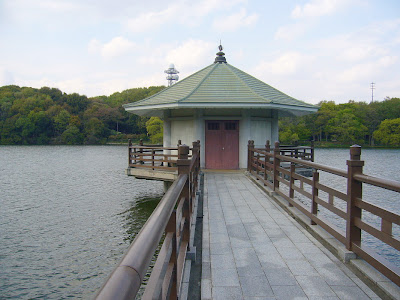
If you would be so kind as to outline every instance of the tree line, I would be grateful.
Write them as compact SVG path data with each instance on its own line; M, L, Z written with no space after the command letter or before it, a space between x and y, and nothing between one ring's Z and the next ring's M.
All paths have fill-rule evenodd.
M332 101L324 101L319 103L320 108L317 113L300 117L287 117L279 119L279 134L280 142L284 144L292 144L297 141L312 140L320 142L328 146L357 144L373 146L378 145L394 147L400 147L400 98L386 98L384 101L367 103L351 101L343 104L336 104Z
M43 87L39 89L11 85L0 87L0 144L15 144L19 145L40 144L102 144L115 141L122 141L126 142L127 138L137 139L142 138L147 139L146 122L150 119L128 113L123 109L122 104L138 101L154 94L166 87L162 86L153 86L146 88L135 88L115 93L109 96L101 96L90 98L76 93L66 94L56 88Z
M76 93L66 94L56 88L43 87L39 89L11 85L0 87L0 144L15 144L19 145L40 144L102 144L112 142L125 142L129 138L136 140L141 139L147 140L151 143L162 143L163 122L157 117L147 118L127 113L121 105L140 100L150 96L162 90L166 86L153 86L146 88L135 88L115 93L109 96L88 97ZM400 147L400 98L387 98L383 101L370 103L349 101L343 104L336 104L332 101L324 101L319 104L320 108L317 113L299 117L287 117L279 119L279 139L282 144L292 144L297 141L312 140L331 145L347 145L356 143L362 145L379 145Z

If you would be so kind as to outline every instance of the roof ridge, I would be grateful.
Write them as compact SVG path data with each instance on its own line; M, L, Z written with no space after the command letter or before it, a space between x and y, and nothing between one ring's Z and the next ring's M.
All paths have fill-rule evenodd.
M251 93L264 100L268 102L266 103L273 103L273 101L269 100L255 92L245 81L236 74L235 70L232 70L232 68L240 71L251 77L256 79L256 78L237 68L227 63L226 64L231 70L231 71L238 80L249 90L250 90Z
M195 93L202 84L208 77L216 68L217 64L215 63L206 67L201 70L202 71L210 67L211 66L213 66L209 72L204 76L203 75L203 79L199 81L199 83L197 85L191 92L181 99L176 102L178 103L183 102L185 100ZM197 72L192 75L199 73Z

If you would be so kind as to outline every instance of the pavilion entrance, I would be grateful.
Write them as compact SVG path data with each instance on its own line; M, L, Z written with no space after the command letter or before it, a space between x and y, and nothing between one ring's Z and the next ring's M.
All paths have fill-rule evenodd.
M235 120L229 121L217 121L212 120L208 121L205 121L205 165L206 169L239 169L239 121Z

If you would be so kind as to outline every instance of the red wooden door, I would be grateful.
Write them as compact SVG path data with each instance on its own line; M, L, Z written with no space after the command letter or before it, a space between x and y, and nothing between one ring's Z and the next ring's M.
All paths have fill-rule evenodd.
M239 121L206 121L205 148L205 160L207 169L238 169L239 165Z

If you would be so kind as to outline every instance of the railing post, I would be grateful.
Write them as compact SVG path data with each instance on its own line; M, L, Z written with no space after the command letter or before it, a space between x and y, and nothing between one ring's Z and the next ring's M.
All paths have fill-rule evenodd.
M139 159L140 164L144 164L144 161L142 160L143 158L142 153L143 155L143 149L141 148L139 149L140 157L140 161ZM143 146L143 141L144 140L140 139L139 144L139 146Z
M296 164L292 163L290 165L290 174L289 191L289 197L292 199L294 199L294 188L293 190L294 183L294 179L293 175L295 172L295 165ZM291 207L293 206L289 201L289 207Z
M185 218L185 222L183 232L182 241L188 242L189 246L190 230L190 226L191 222L190 217L190 209L192 206L191 202L190 185L190 161L188 158L189 150L189 146L185 145L180 145L178 148L178 158L177 163L178 171L178 175L187 174L189 179L187 180L180 196L180 198L184 197L185 199L183 207L183 217Z
M318 189L316 186L316 185L319 181L319 175L318 171L314 171L313 174L312 193L311 212L313 215L317 215L318 211L318 204L315 200L318 196ZM312 219L310 225L316 225L316 224Z
M311 142L311 161L314 162L314 151L315 143L313 139Z
M172 284L171 288L169 292L169 299L177 299L177 293L178 293L177 289L178 285L178 273L177 269L178 263L178 250L177 245L178 247L177 238L177 230L176 214L176 210L174 210L171 215L167 225L165 229L165 234L172 233L172 251L171 256L169 262L173 264L172 279Z
M129 168L131 164L132 148L132 143L131 139L128 139L128 166Z
M264 168L264 180L268 180L267 171L267 170L270 171L266 168L268 168L267 165L268 164L270 163L270 157L267 155L265 155ZM270 146L270 142L271 141L267 140L265 146L265 152L266 150L267 154L269 154L271 150Z
M360 160L361 154L361 146L357 145L350 146L350 160L347 160L348 170L347 193L348 197L347 208L346 233L346 248L351 251L353 242L354 243L359 245L361 242L361 229L356 227L354 223L355 218L361 218L361 209L355 206L355 198L362 198L362 183L354 179L354 174L359 174L363 172L364 161Z
M273 165L273 186L274 191L278 189L279 189L279 183L278 179L279 175L278 167L280 167L280 159L276 157L280 154L279 143L280 142L275 142L274 148L274 152L273 156L274 160Z
M248 152L247 167L247 171L251 173L251 140L248 140Z

